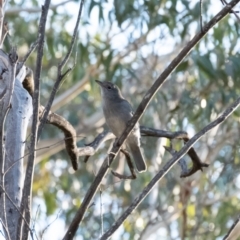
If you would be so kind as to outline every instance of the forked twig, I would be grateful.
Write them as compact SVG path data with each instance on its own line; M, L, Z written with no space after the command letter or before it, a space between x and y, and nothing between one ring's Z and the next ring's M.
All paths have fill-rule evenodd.
M69 71L69 69L64 73L62 73L62 70L65 65L67 62L68 61L73 49L73 47L77 37L78 29L81 17L84 1L85 0L81 0L78 15L77 20L75 26L74 31L69 48L67 53L64 59L59 63L57 73L57 78L54 84L53 89L51 93L47 104L44 110L44 111L39 127L37 137L38 135L38 140L40 136L42 131L51 107L57 91L64 77Z

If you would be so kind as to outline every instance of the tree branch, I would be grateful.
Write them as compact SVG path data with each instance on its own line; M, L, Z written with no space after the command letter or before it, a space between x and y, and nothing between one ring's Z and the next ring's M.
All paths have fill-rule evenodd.
M62 70L65 65L67 62L72 52L75 41L77 37L78 29L81 17L84 0L81 0L79 10L77 19L70 45L67 53L64 59L59 63L58 68L57 78L54 84L53 89L49 98L47 105L46 105L44 113L40 123L37 136L38 136L38 141L42 131L51 107L57 91L61 83L64 78L65 74L62 74Z
M2 46L5 36L3 35L4 33L4 16L5 12L4 7L6 2L5 0L1 0L0 3L0 47L2 50Z
M5 21L2 27L2 30L0 44L1 49L3 44L3 43L6 37L9 32L7 21L6 23Z
M63 239L65 240L72 239L76 233L78 226L82 221L86 211L88 208L103 178L106 174L109 168L115 157L119 151L122 145L144 112L151 100L167 78L189 53L212 27L227 15L231 10L240 0L233 0L226 6L213 18L203 27L203 31L199 32L183 49L178 55L162 73L155 82L145 95L143 99L132 118L115 145L113 147L110 155L106 158L101 167L97 175L85 196L81 205L69 227ZM192 143L189 141L182 149L186 149ZM180 151L176 156L180 155ZM105 238L102 237L102 239L107 239Z
M38 45L40 39L38 39L33 43L32 43L27 53L24 57L20 63L19 61L19 68L21 69L23 65L24 65L28 58Z
M233 240L238 239L238 238L240 235L240 216L238 216L238 217L235 221L231 227L228 232L223 239L224 240Z
M50 111L48 116L47 119L47 123L55 126L61 130L62 131L63 131L65 138L64 137L65 145L66 149L71 160L73 169L76 171L78 168L78 154L77 141L76 139L77 135L75 130L73 126L65 119L59 115ZM41 116L44 111L44 107L42 105L40 108L40 114Z
M209 124L200 131L186 143L184 147L178 152L176 152L170 161L167 162L164 166L154 177L138 196L136 197L132 203L126 210L112 226L100 239L101 240L105 240L109 238L118 228L126 219L137 207L149 193L153 188L169 171L177 162L177 161L181 159L198 140L204 135L212 129L226 120L237 108L240 104L240 97L229 107L214 121Z
M28 159L26 173L24 182L24 186L22 199L21 204L21 212L25 217L28 224L30 224L31 204L32 183L33 179L33 174L36 155L35 148L36 150L37 136L38 127L39 111L39 100L40 80L42 64L43 50L45 39L45 29L47 18L47 16L51 0L46 0L42 8L42 12L39 25L38 34L38 47L36 64L36 68L35 72L34 79L35 90L33 96L33 119L31 133L30 154ZM22 221L22 218L19 218L18 229L17 233L18 239L27 239L29 230L26 223Z
M114 136L111 132L105 131L104 132L100 134L95 138L93 142L88 144L84 147L78 148L78 155L81 156L85 156L84 160L85 164L88 161L89 157L95 154L98 150L101 144L107 140L115 138L115 134ZM145 136L158 137L164 137L170 139L183 139L185 144L189 139L189 137L187 133L183 131L172 132L168 131L145 127L146 126L140 126L141 136L147 137ZM197 171L202 169L204 167L208 167L208 164L202 162L195 151L192 147L188 152L188 154L191 159L193 164L192 168L188 169L187 168L186 164L182 162L180 162L180 166L182 170L180 177L184 178L189 176L193 174ZM172 154L176 152L173 148L165 147L166 150Z

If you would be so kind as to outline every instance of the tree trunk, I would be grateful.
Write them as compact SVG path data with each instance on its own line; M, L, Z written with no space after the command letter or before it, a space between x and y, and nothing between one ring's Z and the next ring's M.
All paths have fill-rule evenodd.
M22 70L16 79L11 104L11 108L8 113L6 120L5 148L4 175L3 181L5 194L3 194L4 201L2 198L4 204L0 204L1 219L5 219L5 218L1 215L5 213L6 219L5 225L9 232L4 234L9 234L11 240L17 239L17 226L18 220L20 216L19 209L21 201L22 196L23 182L23 165L26 136L27 131L27 127L30 118L32 114L32 99L28 92L24 89L21 82L22 82L26 73L24 66Z

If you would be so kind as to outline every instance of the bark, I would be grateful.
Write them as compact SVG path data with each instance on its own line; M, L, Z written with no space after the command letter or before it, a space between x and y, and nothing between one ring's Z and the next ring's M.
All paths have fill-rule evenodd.
M22 195L23 181L23 160L25 145L26 136L28 123L30 118L32 114L32 99L28 92L24 89L21 82L25 76L22 70L19 75L22 73L22 78L16 78L11 104L11 108L9 111L6 121L6 137L5 146L6 152L5 156L4 177L4 189L7 194L11 198L12 202L7 198L5 200L5 208L6 214L7 226L11 239L17 239L16 235L17 233L17 224L20 216L19 211L20 204Z

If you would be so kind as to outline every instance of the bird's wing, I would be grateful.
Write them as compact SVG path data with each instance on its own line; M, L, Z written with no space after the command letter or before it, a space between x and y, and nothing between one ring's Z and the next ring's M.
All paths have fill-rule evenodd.
M126 100L124 99L122 102L123 105L126 110L133 116L134 112L132 107L130 103Z
M127 111L127 113L129 116L129 120L131 119L134 113L133 109L131 105L128 101L124 99L123 102L122 106L124 107L125 111ZM137 122L133 130L133 131L138 130L139 126L139 123Z

